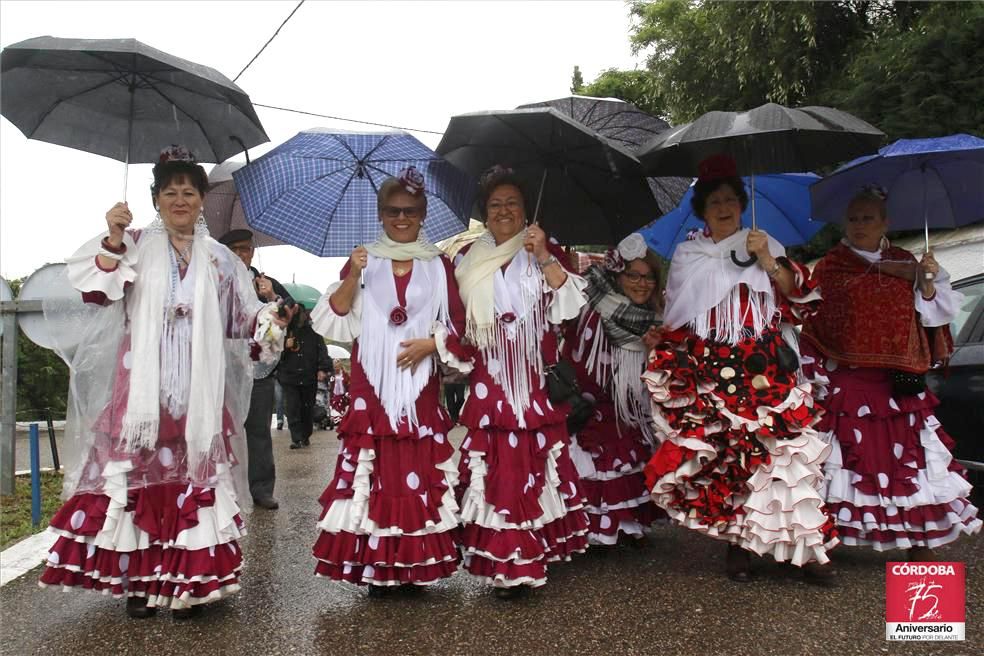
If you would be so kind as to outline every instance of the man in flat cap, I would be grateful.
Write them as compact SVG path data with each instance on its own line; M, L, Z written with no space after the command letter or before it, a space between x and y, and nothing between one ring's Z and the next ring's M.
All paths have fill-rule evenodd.
M254 366L252 391L249 410L245 425L248 453L248 474L250 491L255 505L274 511L280 506L273 495L275 484L275 468L272 444L271 426L274 403L274 371L278 363L269 364L256 361ZM279 298L285 300L285 306L293 306L294 302L284 287L277 281L261 273L251 265L254 252L253 232L243 229L235 229L226 233L218 241L226 246L240 258L252 274L258 298L265 302L273 302Z

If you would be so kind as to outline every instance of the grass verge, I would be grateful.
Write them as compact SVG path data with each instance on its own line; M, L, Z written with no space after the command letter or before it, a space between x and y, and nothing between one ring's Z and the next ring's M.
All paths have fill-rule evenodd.
M0 496L0 551L22 539L42 530L60 506L60 497L63 476L61 472L41 472L41 521L35 528L31 521L31 484L29 475L15 477L15 490L13 495Z

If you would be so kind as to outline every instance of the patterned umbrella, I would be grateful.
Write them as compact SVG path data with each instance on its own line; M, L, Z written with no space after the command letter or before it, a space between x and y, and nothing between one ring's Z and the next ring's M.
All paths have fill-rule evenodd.
M211 236L218 238L234 229L250 229L254 235L254 243L256 247L283 245L283 242L250 227L246 221L241 202L232 178L232 173L246 165L242 162L227 161L213 167L208 174L209 187L203 203L203 211Z
M415 166L424 176L428 203L424 231L428 240L437 241L465 230L477 185L473 178L454 167L406 132L358 133L327 129L313 129L302 132L233 174L244 212L250 226L275 238L319 256L347 256L355 245L373 242L381 232L376 205L376 194L381 182L409 166Z

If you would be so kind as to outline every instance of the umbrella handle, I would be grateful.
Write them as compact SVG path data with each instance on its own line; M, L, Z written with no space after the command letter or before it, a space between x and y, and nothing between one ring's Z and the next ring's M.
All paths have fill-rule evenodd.
M730 251L730 256L733 263L740 267L745 268L749 267L756 263L758 259L755 254L751 254L749 258L743 261L739 259L735 250Z

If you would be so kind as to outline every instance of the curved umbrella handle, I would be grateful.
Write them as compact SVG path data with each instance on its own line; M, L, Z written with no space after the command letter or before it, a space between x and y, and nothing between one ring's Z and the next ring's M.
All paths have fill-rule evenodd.
M755 254L751 254L749 258L743 261L738 258L735 250L731 250L730 255L731 259L733 263L740 267L745 268L749 267L756 263L758 259Z

